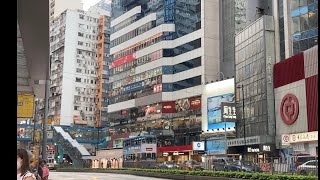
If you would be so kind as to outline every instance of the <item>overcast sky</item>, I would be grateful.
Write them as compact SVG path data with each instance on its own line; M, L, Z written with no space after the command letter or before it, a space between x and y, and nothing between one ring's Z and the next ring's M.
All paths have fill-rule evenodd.
M101 0L82 0L83 4L83 8L85 11L89 9L90 7L94 5Z

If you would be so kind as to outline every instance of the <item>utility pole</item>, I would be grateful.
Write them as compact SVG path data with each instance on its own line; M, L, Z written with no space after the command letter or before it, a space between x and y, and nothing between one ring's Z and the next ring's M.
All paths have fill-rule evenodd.
M242 91L242 111L243 115L242 113L242 118L244 125L244 151L246 151L246 126L245 119L245 115L244 104L245 106L244 99L244 86L243 83L241 87Z
M49 97L50 95L49 91L50 89L50 69L52 57L50 54L49 59L49 64L46 70L48 72L46 72L45 89L44 113L43 131L43 135L42 150L42 158L43 160L47 160L46 145L47 147L47 132L48 114Z
M44 114L43 130L43 134L42 151L42 159L45 160L47 159L46 147L47 145L47 130L48 114L49 94L48 90L49 92L49 88L48 86L50 85L49 80L46 80L45 83L45 97Z
M242 92L242 118L244 129L243 133L244 135L244 149L243 156L245 151L246 151L246 126L245 119L245 115L244 104L245 106L244 99L244 85L242 84L240 88L240 86L237 86L237 89L240 89L241 87Z

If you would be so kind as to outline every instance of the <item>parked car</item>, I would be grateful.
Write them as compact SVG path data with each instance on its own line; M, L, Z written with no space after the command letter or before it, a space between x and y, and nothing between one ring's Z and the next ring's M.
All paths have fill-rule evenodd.
M212 165L212 169L215 171L227 171L227 167L234 162L231 160L226 159L228 158L215 158L214 160L213 158Z
M235 171L252 172L261 172L261 170L259 166L249 161L237 161L233 163L232 163L227 166L227 170L230 171Z
M297 158L295 162L296 167L297 167L309 161L314 160L318 160L318 157L316 156L310 156L306 155L308 156L297 156Z
M170 169L177 168L177 167L176 163L175 163L171 161L165 161L167 162L160 163L158 166L158 168L165 169Z
M190 161L185 161L179 165L180 170L181 169L190 170L203 170L203 166L202 168L201 163L194 160L188 160Z
M298 174L305 175L311 174L316 175L318 174L318 160L311 160L309 161L308 161L297 167L297 171L296 171Z

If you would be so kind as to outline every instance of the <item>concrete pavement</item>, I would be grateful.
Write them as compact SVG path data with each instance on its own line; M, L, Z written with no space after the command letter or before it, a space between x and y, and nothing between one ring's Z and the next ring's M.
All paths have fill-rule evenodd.
M132 175L122 174L100 173L96 173L78 172L60 172L50 171L49 180L167 180L169 179L165 179L146 177L136 176Z

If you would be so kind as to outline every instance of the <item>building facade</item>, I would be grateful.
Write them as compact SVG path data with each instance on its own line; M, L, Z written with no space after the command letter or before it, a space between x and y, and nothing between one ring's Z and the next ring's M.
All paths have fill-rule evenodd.
M277 62L284 60L302 51L304 51L318 44L318 0L284 0L278 1L274 0L274 14L276 22L275 23L275 29L277 40L276 44L277 52Z
M246 158L250 159L257 158L257 153L251 149L259 149L261 145L270 145L274 147L275 126L274 109L273 76L273 65L275 62L274 35L274 23L272 16L263 16L248 26L235 37L236 50L235 66L236 74L235 79L236 105L237 116L236 129L236 140L230 140L228 144L230 152L244 154ZM260 152L267 156L269 152Z
M77 9L81 10L83 9L83 5L81 1L82 0L70 0L66 1L62 0L49 0L49 19L51 23L55 18L57 18L63 12L68 9L73 10L77 10Z
M305 51L301 52L274 65L274 81L275 103L276 131L276 141L277 149L279 149L281 157L289 157L298 154L304 154L314 156L318 156L318 46L315 46ZM287 72L284 76L283 72Z
M233 77L235 72L234 68L235 56L235 35L241 31L247 26L263 15L272 15L272 0L224 0L220 2L221 8L220 15L222 23L221 24L221 32L222 36L221 43L221 59L220 63L221 71L223 73L222 80L225 77Z
M219 1L210 1L198 0L186 1L178 0L166 1L158 0L146 2L142 1L114 0L112 4L111 39L111 47L110 52L112 60L109 64L109 92L108 119L114 135L128 133L132 135L150 134L157 135L159 140L158 146L161 146L159 157L166 160L165 154L171 154L175 151L180 151L180 156L170 157L176 161L189 160L192 156L192 142L198 140L201 133L201 95L204 84L218 79L220 53L219 46Z
M102 82L103 64L102 57L107 56L107 50L108 46L104 46L105 40L109 38L108 33L104 33L104 24L107 24L110 17L110 13L106 11L104 13L92 11L86 12L79 10L66 10L58 17L54 19L50 26L50 41L51 63L51 76L49 114L54 120L54 124L59 125L82 125L95 126L101 118L97 116L97 111L101 111L101 102Z

